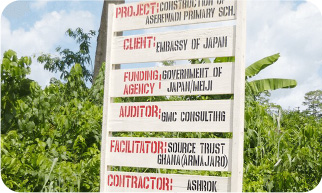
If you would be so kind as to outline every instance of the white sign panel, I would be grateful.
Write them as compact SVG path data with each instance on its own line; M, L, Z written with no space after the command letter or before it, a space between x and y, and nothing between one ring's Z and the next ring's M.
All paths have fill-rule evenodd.
M106 164L114 166L124 166L135 167L156 168L179 169L190 170L199 170L222 171L231 171L231 139L222 139L192 138L188 139L178 138L134 138L110 137L107 141L107 157Z
M114 70L111 74L112 78L111 93L111 97L121 97L144 96L161 96L176 95L223 94L233 94L232 75L233 72L232 67L232 63L225 63L223 64L205 64L191 65L151 68L119 70Z
M112 46L112 63L115 64L159 61L172 60L179 60L199 58L223 56L234 56L234 39L235 27L217 27L219 28L202 29L179 31L151 34L116 37L115 36Z
M232 132L232 121L231 117L232 109L232 100L204 100L202 101L178 101L134 103L114 103L110 104L110 109L112 113L109 114L108 123L109 130L114 131L165 131L174 132L178 131L187 132Z
M228 177L204 176L190 175L164 174L143 173L123 172L113 172L109 171L107 174L107 190L105 191L112 192L172 192L230 192L230 178Z
M114 22L115 21L114 31L121 31L139 29L157 27L161 27L178 25L199 23L221 21L231 20L236 18L236 11L235 0L163 0L159 1L155 1L124 4L115 6Z
M244 108L246 20L246 1L228 0L156 0L118 5L109 4L108 27L106 59L106 77L104 85L103 129L102 134L100 187L102 191L188 191L212 192L221 191L242 192L243 164ZM116 64L136 63L223 57L235 56L237 65L229 64L220 64L185 67L171 67L151 69L123 70L115 71L112 66ZM147 138L111 137L114 131L133 131L198 132L233 132L233 139L187 138ZM113 97L150 96L191 95L202 95L204 94L234 94L234 100L157 102L141 103L114 103ZM231 178L215 177L170 175L166 174L144 174L117 172L110 172L110 166L117 166L187 170L231 171ZM150 34L145 34L117 37L115 32L119 31L191 24L209 22L235 20L236 18L236 23L226 27L221 27ZM191 76L183 75L187 71ZM217 69L217 75L213 74Z

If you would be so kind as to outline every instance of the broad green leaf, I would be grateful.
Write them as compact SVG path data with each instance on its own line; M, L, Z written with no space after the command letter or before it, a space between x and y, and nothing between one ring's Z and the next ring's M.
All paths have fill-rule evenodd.
M245 73L246 78L249 78L255 76L257 74L262 70L276 62L279 59L280 55L279 53L264 58L252 64L246 68Z
M27 123L26 128L29 130L33 130L35 126L35 123L32 121L31 121Z
M23 57L23 62L27 65L29 66L32 62L31 58L29 57Z
M5 65L5 68L8 69L10 65L10 61L11 62L8 58L3 58L2 63L2 65Z
M4 58L12 59L10 58L16 55L16 52L10 49L11 50L9 50L4 53Z
M216 57L214 61L214 63L220 63L231 62L235 62L235 57L233 56L229 57Z
M248 83L253 92L258 93L268 90L274 90L282 88L292 88L296 87L297 83L296 80L290 79L262 79L260 80L255 80Z

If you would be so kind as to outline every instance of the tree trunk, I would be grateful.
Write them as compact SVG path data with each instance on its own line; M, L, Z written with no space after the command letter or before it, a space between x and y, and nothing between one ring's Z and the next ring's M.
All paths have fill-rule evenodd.
M106 58L107 38L108 15L108 5L111 4L120 4L124 3L124 0L104 0L101 18L100 26L97 39L97 44L95 56L94 72L93 77L93 85L98 74L103 62L105 62ZM121 65L117 65L115 69L119 69ZM122 35L122 32L120 32L116 34L118 35Z

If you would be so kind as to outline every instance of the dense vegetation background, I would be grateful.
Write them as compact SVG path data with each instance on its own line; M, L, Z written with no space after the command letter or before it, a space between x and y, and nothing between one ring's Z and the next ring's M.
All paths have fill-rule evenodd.
M44 89L35 82L25 77L30 73L31 58L24 56L19 58L14 51L9 50L4 53L1 66L1 177L6 186L15 191L36 192L47 191L51 192L58 191L99 191L100 157L104 71L104 66L90 89L86 85L86 81L91 81L91 73L86 69L86 65L90 60L88 48L90 38L94 33L84 33L80 30L68 31L68 35L76 40L80 45L78 53L65 49L58 48L61 57L53 58L49 55L42 55L38 59L48 70L61 72L62 81L52 78L50 84ZM307 93L303 101L307 109L303 111L297 110L284 110L279 106L269 103L267 96L269 92L261 92L255 89L254 85L247 82L246 87L245 122L244 165L243 191L272 191L283 192L290 191L294 192L311 190L317 186L321 179L322 169L322 91L318 90ZM132 133L114 133L115 136L136 136L204 138L231 137L231 134L206 133L148 132L134 132ZM223 99L232 98L231 94L223 96L204 96L152 97L118 98L116 102L141 101L180 100L200 100ZM215 175L229 176L230 172L191 171L142 168L113 167L113 170L186 174ZM194 63L211 62L204 59L190 61ZM226 62L218 58L217 62Z

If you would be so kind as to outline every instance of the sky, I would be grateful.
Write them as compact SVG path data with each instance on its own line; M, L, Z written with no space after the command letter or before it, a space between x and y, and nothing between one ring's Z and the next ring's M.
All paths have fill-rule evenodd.
M247 33L246 66L264 57L277 53L281 53L280 59L274 64L256 76L256 79L265 78L286 78L298 80L298 87L291 89L281 89L276 91L272 91L271 101L278 104L287 109L292 109L299 107L303 110L304 108L302 104L305 93L313 90L322 89L322 30L321 1L317 0L319 8L310 2L293 0L248 0L247 7ZM1 49L1 57L8 48L17 51L18 57L38 55L42 53L49 53L56 55L55 48L59 46L66 48L76 49L76 44L64 34L68 28L74 29L78 27L83 28L85 32L91 30L98 30L103 2L102 0L98 1L44 1L46 0L24 1L1 0L0 4L1 18ZM30 78L36 81L43 87L48 85L51 77L59 78L59 75L45 71L42 65L37 62L35 57L32 62ZM96 36L92 41L91 53L93 60L96 46ZM167 27L160 30L142 30L145 32L168 31ZM180 30L193 28L196 26L185 26L175 29ZM0 187L3 191L3 183ZM206 27L212 26L207 23ZM318 188L322 189L321 184Z
M247 66L260 59L276 53L280 53L281 57L276 63L262 71L254 79L269 78L287 78L297 80L298 84L296 88L290 89L282 89L271 92L270 100L286 109L292 109L299 107L303 110L304 108L302 104L305 93L313 90L322 89L322 19L321 12L318 7L310 2L294 0L248 0L247 7L247 33L246 66ZM99 26L103 1L76 1L47 1L43 0L27 1L15 1L6 6L2 6L1 25L1 56L7 49L12 49L16 51L19 57L24 56L36 56L42 53L50 53L56 56L55 48L59 46L63 48L70 48L76 51L76 45L73 40L69 38L65 35L65 31L69 28L75 29L80 26L86 32L90 30L98 30ZM44 70L42 64L38 64L35 57L32 62L30 78L36 81L43 87L48 85L51 77L59 78L59 75ZM163 29L142 30L139 32L129 32L124 34L143 33L166 31L170 28L161 28ZM96 36L92 40L91 52L93 61L96 47ZM126 65L122 68L129 68L150 66L154 64L139 64L134 65ZM182 26L174 29L177 30L183 30L195 28L196 24L192 26ZM203 24L203 27L212 27L212 24ZM176 62L180 64L183 62Z

